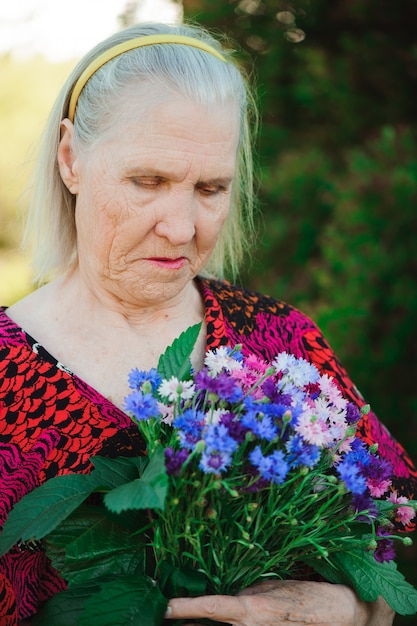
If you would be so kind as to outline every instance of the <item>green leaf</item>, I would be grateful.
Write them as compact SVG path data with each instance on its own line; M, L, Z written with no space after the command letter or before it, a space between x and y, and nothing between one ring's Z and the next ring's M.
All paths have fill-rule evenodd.
M4 525L0 540L0 555L4 554L20 539L24 541L34 538L41 539L50 532L82 503L95 489L97 485L94 475L72 474L70 475L58 476L49 480L28 494L17 503L10 513Z
M94 473L97 481L101 486L105 486L109 488L113 488L130 481L142 475L145 468L149 461L148 456L138 457L124 457L112 458L95 456L90 459L95 468Z
M189 566L177 567L165 561L161 565L159 572L160 585L163 592L168 598L193 596L192 597L205 595L207 592L207 579L204 574Z
M73 626L78 623L86 602L90 598L92 594L100 592L100 586L96 583L84 584L64 591L53 596L35 616L31 619L31 626Z
M132 509L164 509L168 486L168 478L166 471L164 460L164 449L160 447L156 449L144 471L142 477L114 489L105 495L104 501L109 510L118 513L125 510Z
M100 591L87 600L84 611L77 623L80 626L122 626L157 626L162 624L168 601L162 594L156 583L148 577L136 576L125 576L103 584Z
M116 575L125 574L144 573L145 563L145 548L139 535L128 531L108 519L100 512L109 513L104 507L96 511L91 507L82 507L71 516L62 522L56 530L49 534L45 540L46 551L54 566L68 582L70 586L108 574Z
M168 379L174 376L181 380L189 378L191 373L191 355L201 329L203 323L201 323L191 326L185 331L165 350L164 354L160 356L157 369L160 374L163 378Z
M397 570L397 564L393 561L380 563L376 561L372 554L351 550L331 554L329 559L343 574L354 587L362 601L375 602L378 596L382 596L395 612L401 615L411 615L417 613L417 590L405 580L404 576Z

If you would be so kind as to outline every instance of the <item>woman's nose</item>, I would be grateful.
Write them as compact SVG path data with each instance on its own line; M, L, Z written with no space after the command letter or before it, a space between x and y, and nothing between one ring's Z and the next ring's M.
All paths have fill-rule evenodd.
M158 236L166 238L172 245L184 245L193 239L195 233L196 203L192 193L183 193L173 194L164 201L164 206L159 209L155 227L155 231Z

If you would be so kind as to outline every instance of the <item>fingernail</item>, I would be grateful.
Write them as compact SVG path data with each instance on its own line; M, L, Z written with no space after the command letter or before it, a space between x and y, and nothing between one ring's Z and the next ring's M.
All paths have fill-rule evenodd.
M170 618L172 614L172 610L171 606L168 605L165 613L165 618Z

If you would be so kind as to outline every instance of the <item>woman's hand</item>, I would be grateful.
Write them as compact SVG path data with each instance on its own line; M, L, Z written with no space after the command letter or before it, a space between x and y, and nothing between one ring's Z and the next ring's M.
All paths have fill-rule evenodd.
M171 619L193 618L200 619L205 618L238 626L279 626L284 625L299 626L308 624L316 626L391 626L395 614L382 599L375 603L370 604L360 601L354 592L349 587L322 582L290 581L266 581L260 584L245 590L236 597L216 595L193 598L178 598L170 600L167 617Z

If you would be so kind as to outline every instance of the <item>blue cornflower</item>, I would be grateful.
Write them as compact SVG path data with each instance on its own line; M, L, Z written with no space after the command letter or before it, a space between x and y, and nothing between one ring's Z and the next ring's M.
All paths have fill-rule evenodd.
M196 444L200 441L204 424L205 414L191 408L184 411L184 413L176 417L173 423L174 427L177 428L181 447L192 450L194 449Z
M350 462L348 458L345 458L336 468L337 472L342 480L343 480L348 490L354 494L360 495L365 493L367 487L366 480L360 472L360 468L357 464Z
M227 427L225 424L220 423L218 424L210 424L207 428L206 432L204 435L204 439L206 446L206 451L211 452L224 452L231 455L238 447L238 442L231 436Z
M249 458L251 462L258 470L262 478L279 484L283 483L289 470L289 466L282 451L274 451L270 456L264 456L260 446L258 446L250 453Z
M356 437L351 444L351 451L345 455L345 459L349 462L354 462L358 463L362 466L365 467L370 464L371 460L371 455L366 445L363 441Z
M201 456L199 466L201 470L205 473L219 473L225 470L230 464L232 460L231 454L225 452L204 450Z
M256 433L257 424L258 420L257 415L259 408L258 406L256 411L249 411L243 415L242 414L241 421L242 425L249 431L253 432L255 435Z
M157 401L151 394L143 394L139 389L130 393L125 399L124 408L126 412L132 414L137 421L146 420L152 417L157 417L160 413Z
M276 402L266 403L262 404L261 409L263 413L272 417L278 418L282 418L285 412L288 411L288 406L283 404L278 401Z
M143 383L147 382L151 384L153 390L157 389L161 383L162 379L160 375L154 367L148 371L143 371L135 368L130 371L128 377L129 385L131 389L138 390Z
M307 444L301 436L295 435L290 438L286 444L287 456L287 460L291 467L294 468L300 466L314 467L319 462L321 451L318 446Z
M264 415L261 420L258 420L257 427L255 432L259 437L268 441L271 441L277 437L278 430L276 425L272 421L271 417Z
M183 431L197 436L201 435L202 430L205 420L205 414L202 412L191 408L185 410L182 414L177 416L172 425L180 431Z

